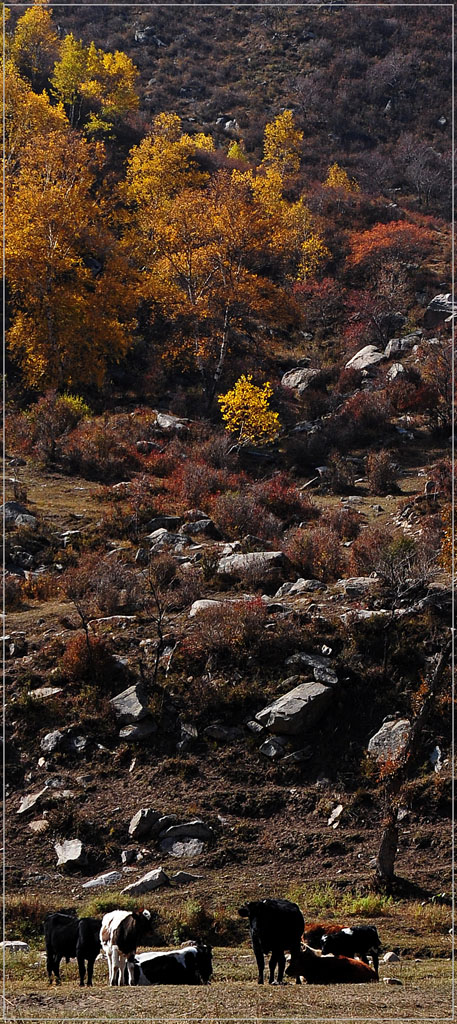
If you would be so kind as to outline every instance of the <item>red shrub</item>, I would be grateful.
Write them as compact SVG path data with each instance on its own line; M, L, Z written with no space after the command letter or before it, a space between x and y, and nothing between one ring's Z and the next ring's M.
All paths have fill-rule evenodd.
M354 542L351 548L350 560L351 564L351 571L356 575L363 575L368 576L377 569L382 559L392 540L392 534L390 530L386 528L374 527L367 527Z
M66 648L60 662L60 668L65 678L72 682L86 681L100 686L104 688L110 686L113 677L113 673L117 668L116 663L103 641L95 637L91 637L88 644L84 631L80 631L68 641Z
M344 562L338 534L331 528L324 525L305 530L299 529L290 530L283 550L299 573L306 578L315 578L326 582L330 582L338 578L341 574Z
M263 506L275 516L282 520L303 519L313 518L317 510L307 495L303 495L289 480L285 473L277 473L268 480L255 484L253 490L256 497Z
M215 522L222 532L233 538L238 538L249 534L258 536L264 539L270 539L278 535L281 529L281 522L273 513L268 511L264 504L257 500L254 492L235 490L221 494L212 502L212 514Z
M341 540L346 541L354 540L360 534L360 517L354 509L337 508L327 512L325 516L325 523Z
M372 452L367 456L366 463L366 475L369 488L371 492L376 495L386 495L397 490L397 484L398 470L390 452L386 450L382 450L378 452Z

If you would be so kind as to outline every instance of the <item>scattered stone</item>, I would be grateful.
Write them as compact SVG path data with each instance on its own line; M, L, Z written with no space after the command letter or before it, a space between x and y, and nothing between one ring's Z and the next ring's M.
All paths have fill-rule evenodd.
M54 730L44 736L40 743L40 747L46 754L54 753L62 744L64 740L64 734L58 730Z
M87 866L87 854L80 839L65 840L61 843L57 843L53 846L58 856L57 867L63 867L68 870L81 868Z
M71 544L72 544L80 538L81 534L81 530L68 530L60 536L62 540L64 549Z
M205 846L203 841L196 839L191 839L184 841L175 841L172 839L165 839L160 843L162 851L176 858L186 857L191 858L199 855L204 852Z
M442 753L440 747L436 745L430 755L429 759L436 773L440 772L443 766L442 757Z
M343 811L343 805L339 803L332 811L329 817L327 822L328 826L332 826L335 827L335 825L339 824L339 819Z
M398 362L394 362L387 372L386 377L387 381L392 381L405 374L406 372L405 368L402 363Z
M362 370L375 365L382 361L386 358L384 354L379 351L374 345L367 345L357 352L345 365L346 368L352 368Z
M36 530L38 526L38 522L37 518L31 515L27 514L20 514L15 517L15 526L26 526L33 530Z
M422 330L418 328L418 330L402 337L391 338L388 343L385 349L385 355L387 359L402 353L412 350L414 346L420 342L422 335ZM402 364L393 364L397 366Z
M179 418L171 414L158 413L156 419L156 425L161 431L170 432L185 432L188 430L187 421Z
M160 529L172 532L178 529L181 525L182 521L182 517L165 515L155 517L155 518L148 523L146 529L152 533Z
M378 732L372 736L368 744L368 752L374 756L384 760L397 758L402 754L405 749L410 736L411 726L409 720L405 719L384 722Z
M148 715L146 694L141 683L138 683L131 686L114 697L109 702L118 721L123 725L135 724Z
M86 882L81 887L85 889L90 889L99 887L112 885L119 881L122 877L122 873L117 871L111 871L96 877Z
M143 719L137 724L130 724L122 728L119 732L119 738L132 742L134 742L148 738L157 732L157 726L153 719L149 717Z
M330 665L328 656L309 654L305 652L299 652L286 659L286 666L289 668L305 668L312 667L315 681L328 686L333 686L339 681L336 672Z
M390 985L403 985L403 983L400 979L389 977L390 978L384 977L383 982Z
M137 839L144 838L150 835L152 827L161 817L160 813L149 808L139 809L132 818L129 824L129 834L132 838Z
M383 963L396 963L400 962L400 958L395 952L391 951L387 952L386 952L382 959Z
M286 740L280 737L271 737L264 741L264 743L260 746L259 751L261 754L271 759L276 759L284 755L284 751Z
M249 720L251 721L246 722L246 728L251 732L255 734L259 734L264 732L264 727L260 723L253 720Z
M35 834L38 835L42 834L49 829L50 826L48 821L44 818L40 819L36 819L28 824L28 828Z
M58 695L63 692L63 687L41 687L30 691L30 695L33 699L42 700L48 699Z
M300 578L293 583L286 583L281 586L274 596L277 598L282 598L285 596L293 596L305 593L317 591L326 591L327 589L326 585L322 582L317 580Z
M2 507L2 511L5 521L15 521L19 515L29 515L28 511L26 507L17 501L12 500L6 502Z
M123 615L119 614L90 620L88 624L91 630L96 631L99 629L108 630L125 629L137 621L136 615Z
M282 735L294 735L315 725L327 709L332 699L332 689L315 681L302 682L280 697L270 705L260 711L255 717L266 728L275 733Z
M122 891L123 894L128 894L134 896L153 891L161 887L168 886L170 881L167 875L161 867L148 872L137 881L126 886Z
M137 857L138 851L136 848L131 848L121 851L121 861L122 865L126 866L130 865L135 862Z
M168 531L164 528L159 528L147 536L147 540L149 540L151 544L151 550L157 551L167 547L173 547L182 546L183 542L183 538L175 534Z
M47 787L43 787L40 791L27 795L22 798L21 803L17 811L17 814L22 814L27 812L32 809L37 809L40 803L41 799L47 791Z
M173 825L160 835L162 839L177 839L182 837L189 838L193 838L207 841L213 838L213 830L200 819L196 819L189 822L177 825Z
M242 738L242 730L235 726L233 727L221 725L223 724L216 722L211 724L203 730L205 736L209 738L220 742L229 743L236 741Z

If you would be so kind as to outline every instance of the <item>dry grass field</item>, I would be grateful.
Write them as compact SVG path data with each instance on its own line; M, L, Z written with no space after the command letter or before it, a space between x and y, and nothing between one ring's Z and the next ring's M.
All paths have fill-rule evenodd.
M76 964L63 965L61 988L48 987L42 958L34 954L11 958L7 965L5 1019L52 1021L138 1020L178 1022L191 1020L214 1024L227 1020L289 1022L302 1020L361 1021L404 1020L452 1020L451 959L404 960L396 964L380 966L380 985L337 986L325 987L288 984L261 988L256 984L253 955L246 947L228 949L216 948L213 953L214 976L210 986L194 987L157 986L149 988L111 989L106 986L106 966L101 960L96 963L93 990L78 989ZM386 978L398 978L402 985L385 983Z

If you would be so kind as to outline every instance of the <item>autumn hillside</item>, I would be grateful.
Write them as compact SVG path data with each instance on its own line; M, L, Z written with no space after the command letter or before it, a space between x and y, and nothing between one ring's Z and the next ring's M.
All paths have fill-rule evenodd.
M204 934L216 946L236 947L247 937L236 906L256 892L298 900L307 917L380 918L390 944L411 960L449 956L451 709L449 674L452 552L450 182L450 85L448 8L322 5L318 8L127 8L36 5L12 10L6 22L6 415L5 594L8 937L39 943L42 914L58 905L89 913L147 902L154 908L158 946ZM136 885L145 873L161 868L159 894ZM93 893L87 881L107 875Z

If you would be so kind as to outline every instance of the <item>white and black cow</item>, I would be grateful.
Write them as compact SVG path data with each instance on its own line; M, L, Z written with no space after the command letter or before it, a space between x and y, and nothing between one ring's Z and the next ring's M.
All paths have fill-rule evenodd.
M264 954L271 952L269 964L269 983L274 984L275 969L278 965L278 984L282 983L285 966L285 950L289 951L296 958L301 948L301 939L304 929L304 918L297 904L283 899L265 899L261 901L248 902L238 910L240 916L248 917L252 944L258 967L258 984L264 984ZM300 984L300 976L297 972L296 981Z
M59 912L51 913L45 916L44 927L46 950L46 965L50 985L54 974L56 983L60 985L60 963L63 958L68 962L73 958L77 958L80 981L80 986L84 986L85 974L85 963L87 959L87 985L92 986L92 980L94 963L101 949L100 940L100 933L101 921L93 918L84 918L78 919L75 915Z
M381 944L376 927L371 925L354 925L356 926L343 928L339 931L324 935L322 939L322 951L324 955L331 954L335 956L358 957L367 964L369 953L372 957L374 970L378 977L379 955Z
M134 984L143 986L160 984L173 985L193 985L208 984L212 974L212 953L211 946L198 942L180 949L165 952L159 951L151 951L136 955L130 961L133 965Z
M101 945L107 959L110 985L123 985L126 972L129 985L133 984L133 966L132 959L139 945L144 945L153 938L153 931L151 913L147 910L136 911L116 910L104 915L101 925L100 936Z

